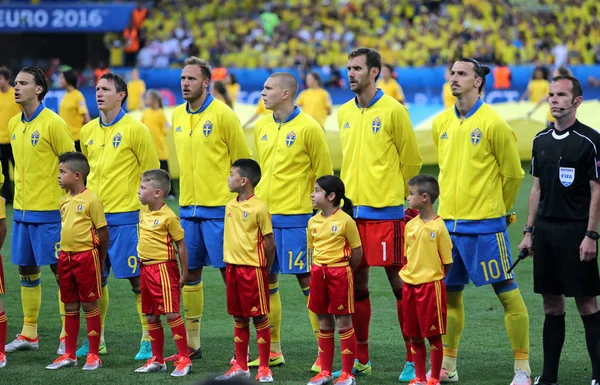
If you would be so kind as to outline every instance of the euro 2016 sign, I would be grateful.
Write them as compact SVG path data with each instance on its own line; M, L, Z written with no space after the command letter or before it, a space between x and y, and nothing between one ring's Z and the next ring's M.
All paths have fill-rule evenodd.
M46 5L28 6L0 5L0 33L28 33L53 32L57 33L72 32L98 32L121 31L128 25L134 4L104 4L100 7L90 4L85 5L62 6Z

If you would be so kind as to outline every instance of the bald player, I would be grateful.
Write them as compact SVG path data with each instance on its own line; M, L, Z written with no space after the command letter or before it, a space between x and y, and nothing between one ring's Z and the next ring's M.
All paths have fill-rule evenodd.
M257 196L265 202L271 214L276 245L276 257L269 275L270 303L269 322L272 332L270 367L285 363L280 346L281 302L278 290L278 273L295 275L302 291L308 300L310 292L310 272L311 262L307 255L306 229L313 210L310 195L317 177L332 174L332 162L323 129L317 121L294 105L294 100L298 91L298 82L293 75L281 72L272 74L266 81L261 95L267 109L272 110L273 114L261 117L255 126L254 136L257 153L257 159L264 173L261 181L256 190ZM311 323L316 338L319 329L316 315L309 311ZM311 370L320 373L320 364L317 359ZM258 359L248 364L249 366L258 366Z

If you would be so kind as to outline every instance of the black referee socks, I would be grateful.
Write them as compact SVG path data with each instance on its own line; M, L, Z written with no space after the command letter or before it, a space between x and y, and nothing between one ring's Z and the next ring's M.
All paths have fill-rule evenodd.
M558 373L560 358L565 338L565 314L559 315L554 315L546 314L543 331L543 349L544 357L542 377L539 379L547 382L554 383L558 381Z
M590 315L581 316L584 325L586 342L588 351L592 365L592 379L600 379L600 311Z

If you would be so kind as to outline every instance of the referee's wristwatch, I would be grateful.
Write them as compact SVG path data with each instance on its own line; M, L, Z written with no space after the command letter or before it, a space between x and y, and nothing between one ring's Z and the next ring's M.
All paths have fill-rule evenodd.
M534 232L534 228L533 226L529 226L525 225L523 232L523 234L528 234L526 233L532 234Z
M593 240L598 240L600 237L600 235L595 231L590 231L592 230L585 232L585 235Z

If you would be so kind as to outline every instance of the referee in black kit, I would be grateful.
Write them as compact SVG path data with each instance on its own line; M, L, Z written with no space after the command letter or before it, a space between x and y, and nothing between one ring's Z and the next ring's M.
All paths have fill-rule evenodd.
M569 76L556 76L550 84L549 101L552 115L556 122L538 134L533 141L531 173L534 179L529 199L529 213L523 240L519 246L520 250L527 249L534 258L534 291L542 295L545 318L543 333L543 347L544 359L542 375L535 380L534 384L547 385L557 384L559 362L565 336L565 297L574 297L585 328L586 343L592 364L592 385L600 383L600 314L596 296L600 294L600 280L597 256L598 225L600 217L600 133L576 120L576 111L583 101L581 84L576 78Z

